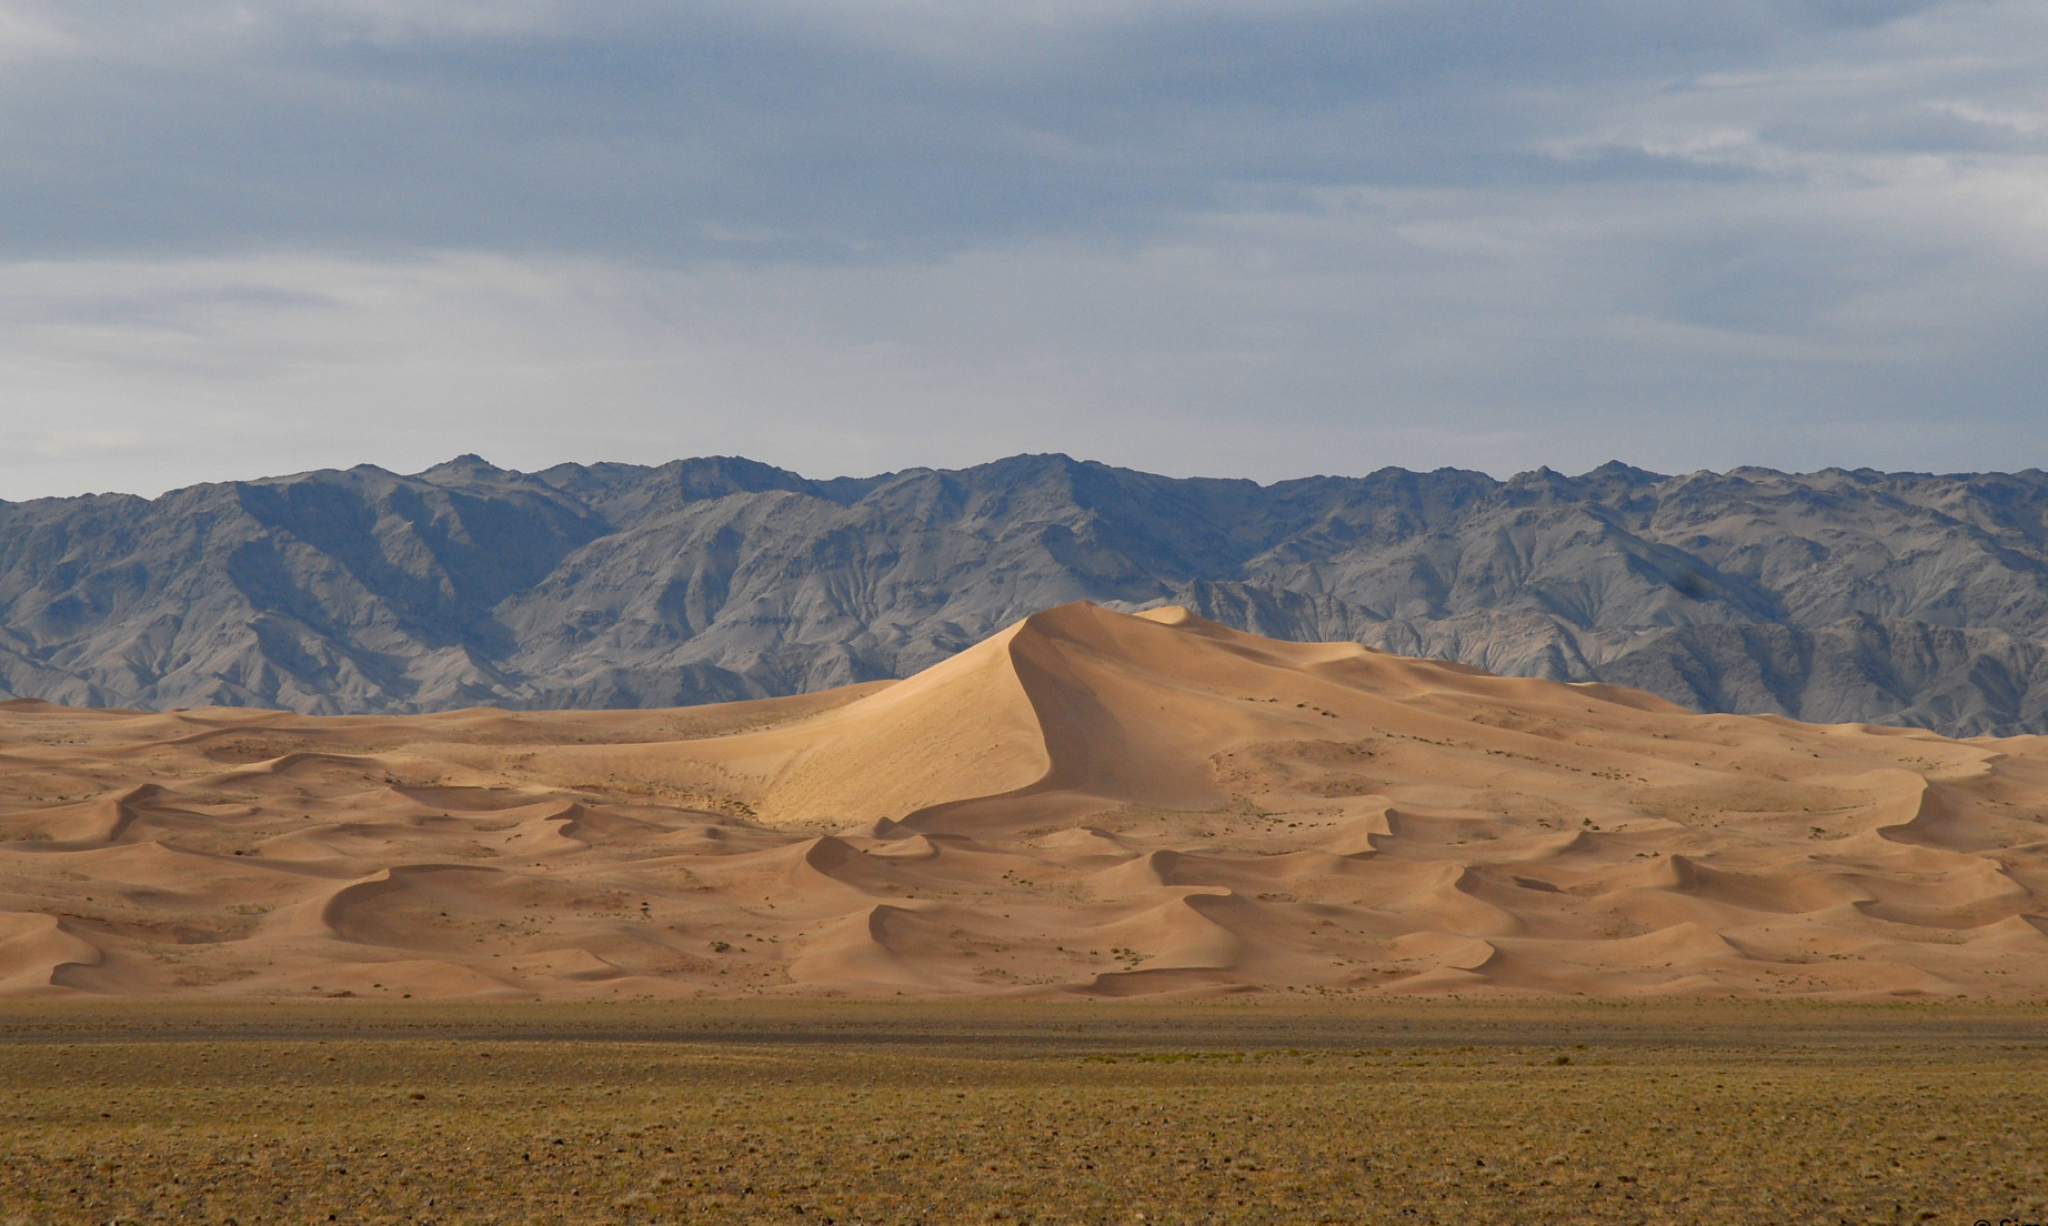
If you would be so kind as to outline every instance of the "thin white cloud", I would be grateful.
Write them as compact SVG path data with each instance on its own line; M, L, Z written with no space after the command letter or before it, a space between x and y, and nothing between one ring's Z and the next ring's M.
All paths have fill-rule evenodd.
M2028 109L1990 107L1963 100L1941 100L1926 104L1932 109L1955 116L1971 123L2006 129L2023 136L2035 136L2048 132L2048 111Z

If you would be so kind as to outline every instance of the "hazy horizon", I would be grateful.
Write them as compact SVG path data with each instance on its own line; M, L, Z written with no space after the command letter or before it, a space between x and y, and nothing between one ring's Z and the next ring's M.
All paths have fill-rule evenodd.
M1058 452L1021 452L957 466L911 465L874 472L810 472L770 465L809 481L879 480L921 472L957 472L983 468L1017 459L1052 457L1178 480L1250 481L1261 487L1314 479L1358 480L1389 470L1423 474L1438 471L1474 472L1504 484L1521 477L1550 470L1575 481L1616 463L1665 480L1704 473L1723 476L1748 470L1792 477L1811 477L1825 472L1876 473L1887 476L1917 476L1961 479L2040 472L2039 466L1959 471L1916 469L1879 469L1867 466L1828 465L1807 470L1781 469L1763 465L1736 465L1671 473L1612 459L1575 472L1540 464L1507 473L1450 464L1427 470L1392 464L1368 471L1307 472L1298 476L1263 479L1224 472L1161 472ZM113 495L134 496L153 500L182 489L209 484L287 480L322 472L344 472L368 467L404 478L419 478L434 469L466 459L477 459L499 471L532 475L570 464L593 468L609 465L657 468L673 463L710 460L741 460L763 463L750 456L722 455L674 456L666 459L563 461L526 468L494 463L489 457L466 452L405 472L369 462L331 465L285 472L252 473L203 480L152 490L97 488L10 498L0 495L0 503Z

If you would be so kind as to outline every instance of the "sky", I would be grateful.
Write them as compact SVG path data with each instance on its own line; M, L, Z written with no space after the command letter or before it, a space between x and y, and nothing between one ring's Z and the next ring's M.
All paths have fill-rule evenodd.
M606 0L0 0L0 499L131 491L365 463L411 472L465 452L511 468L738 453L820 477L972 463L1050 450L1156 472L1274 479L1388 467L1582 471L1614 458L1666 473L1743 465L1969 471L2048 466L2048 3L1895 0L1003 0Z

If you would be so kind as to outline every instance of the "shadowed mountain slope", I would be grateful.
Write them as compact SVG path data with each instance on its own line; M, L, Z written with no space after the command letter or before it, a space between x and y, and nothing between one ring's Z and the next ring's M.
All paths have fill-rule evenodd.
M153 500L111 494L0 505L0 689L83 706L276 706L312 713L433 711L470 705L648 707L796 693L914 673L1034 611L1078 599L1132 610L1172 602L1227 625L1299 641L1349 640L1510 674L1637 685L1695 709L1917 725L1959 735L2048 729L2048 476L1737 471L1665 477L1614 464L1574 478L1542 470L1505 481L1457 470L1279 482L1168 478L1054 456L1021 456L974 468L819 481L733 457L511 473L469 456L409 477L369 467L182 489Z

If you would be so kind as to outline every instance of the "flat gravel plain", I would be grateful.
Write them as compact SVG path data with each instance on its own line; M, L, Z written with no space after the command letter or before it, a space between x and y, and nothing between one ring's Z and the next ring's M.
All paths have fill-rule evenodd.
M1255 1223L1686 1223L2041 1222L2048 1216L2048 1009L1757 1004L1535 1005L1428 1002L1378 1008L1181 1005L383 1007L340 1003L323 1009L11 1006L0 1014L0 1223L268 1222Z

